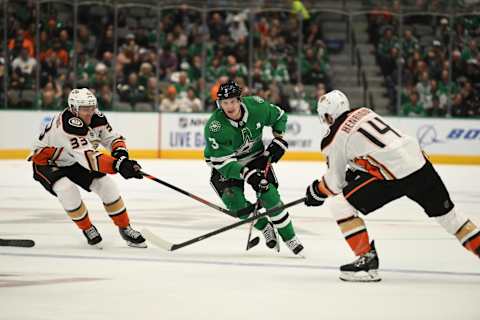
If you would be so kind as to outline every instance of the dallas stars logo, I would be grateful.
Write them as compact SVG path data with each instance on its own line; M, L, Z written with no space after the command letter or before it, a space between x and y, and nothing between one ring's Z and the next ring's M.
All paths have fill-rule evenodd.
M221 128L221 123L219 121L215 120L216 121L212 121L209 127L210 131L213 132L218 132Z
M254 138L253 140L252 134L249 129L250 128L242 128L241 132L242 134L243 139L243 143L241 147L237 150L237 154L240 155L248 153L253 147L255 143Z

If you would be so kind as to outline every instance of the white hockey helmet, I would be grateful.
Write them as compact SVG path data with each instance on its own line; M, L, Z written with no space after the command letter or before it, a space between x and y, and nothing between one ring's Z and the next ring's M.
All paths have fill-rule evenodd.
M329 124L326 117L327 113L333 121L346 111L350 110L350 104L348 99L344 93L339 90L334 90L325 94L320 97L317 103L317 111L321 122L325 124Z
M89 89L85 88L79 89L74 89L69 93L68 100L68 106L71 112L78 116L79 107L97 107L97 99L93 93Z

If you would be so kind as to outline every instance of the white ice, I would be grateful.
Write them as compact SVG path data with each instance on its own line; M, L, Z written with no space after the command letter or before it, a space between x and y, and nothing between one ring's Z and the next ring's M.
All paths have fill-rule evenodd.
M81 233L63 211L58 201L33 180L31 169L26 161L0 160L0 238L33 238L37 245L32 248L0 247L0 320L68 319L163 319L213 320L244 319L350 319L480 319L480 260L462 247L458 241L425 215L419 206L405 199L399 200L366 217L371 237L375 239L380 258L382 282L376 283L346 283L339 280L338 266L355 260L326 207L312 208L299 205L290 210L298 235L306 247L307 259L295 258L284 245L278 255L261 244L250 251L245 252L248 224L173 252L166 252L151 245L146 249L127 248L96 195L83 192L91 219L103 236L104 250L89 247ZM127 181L115 176L128 208L133 226L138 229L147 228L171 242L178 243L235 222L232 218L148 179ZM221 203L209 184L209 170L203 161L145 160L141 162L146 172L217 204ZM436 166L444 180L458 209L480 225L480 166ZM284 203L303 197L307 184L325 171L324 163L284 161L275 166Z

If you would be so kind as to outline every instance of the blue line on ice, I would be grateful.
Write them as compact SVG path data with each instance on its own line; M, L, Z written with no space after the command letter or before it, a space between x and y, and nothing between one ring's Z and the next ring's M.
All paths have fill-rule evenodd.
M201 260L186 259L157 258L133 257L92 256L74 255L46 254L9 253L0 253L0 256L13 256L37 258L67 259L88 260L119 261L148 262L161 263L184 264L216 265L227 266L252 267L283 268L318 270L338 270L338 267L317 265L298 265L290 264L268 263L255 263L249 262L227 261ZM452 276L471 276L480 277L480 273L470 272L439 271L425 270L396 269L381 269L381 272L387 272L405 274L433 275Z

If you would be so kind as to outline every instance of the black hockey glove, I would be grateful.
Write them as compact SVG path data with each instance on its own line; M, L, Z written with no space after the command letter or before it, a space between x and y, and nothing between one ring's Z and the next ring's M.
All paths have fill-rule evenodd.
M269 183L268 181L265 177L263 172L258 169L254 168L251 169L247 167L244 167L242 174L242 178L248 183L249 183L256 192L265 192L267 191L269 187Z
M141 166L134 160L129 160L127 157L123 156L118 159L114 161L114 166L115 170L121 174L123 178L127 179L134 178L141 179L144 177L143 176L140 172Z
M119 147L120 148L115 149L111 154L113 158L120 159L118 158L124 157L129 158L129 154L127 150L123 148Z
M271 162L275 163L279 161L281 159L288 148L288 144L285 140L280 137L275 137L268 146L266 150L266 154L270 157L271 161Z
M318 190L319 181L315 180L312 184L307 187L306 194L306 198L304 202L305 206L319 206L323 205L324 202L327 197L328 196L324 194Z

